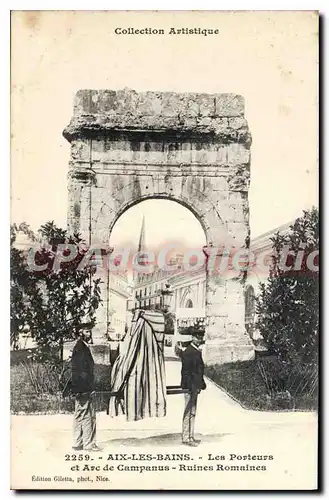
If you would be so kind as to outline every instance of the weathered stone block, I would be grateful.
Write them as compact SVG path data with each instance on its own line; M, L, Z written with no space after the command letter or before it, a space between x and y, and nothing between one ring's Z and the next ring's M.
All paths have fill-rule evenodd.
M243 97L232 94L189 94L149 92L139 93L129 89L125 89L121 91L103 90L81 90L76 94L74 109L74 115L69 126L65 129L64 134L69 140L99 131L132 130L144 129L151 131L162 131L166 129L173 131L202 134L212 134L225 141L232 142L237 139L239 143L246 139L250 143L250 135L245 122L232 121L231 126L225 118L243 116L244 112Z
M171 197L178 200L182 192L182 189L183 177L172 177L168 171L165 176L161 178L161 182L164 182L161 186L161 191L166 193Z
M237 248L246 246L245 245L245 241L249 235L249 229L244 222L228 222L226 226L227 227L228 235L232 237L234 241Z
M206 338L207 342L213 342L218 343L218 341L220 341L225 342L227 335L226 330L227 316L216 316L209 324L207 328L207 333Z
M243 97L238 95L232 94L220 94L216 96L216 114L221 117L227 117L244 116L244 110L245 106Z
M221 200L219 196L219 192L221 194L226 193L228 189L228 185L227 181L226 176L222 176L207 178L206 177L205 193L212 196L212 197L215 201L216 205L220 204L220 206L222 205L220 202Z
M90 161L90 144L88 140L80 140L78 141L72 141L71 146L71 158L72 160L85 161Z
M207 304L210 308L211 306L212 313L216 310L218 305L222 305L225 301L226 299L226 293L225 280L220 280L222 281L220 285L214 283L214 281L209 278L210 283L207 284ZM208 308L209 312L211 311Z
M249 128L248 127L248 123L246 119L242 116L239 116L235 117L229 117L228 120L228 126L233 129L236 130L240 130Z
M250 178L249 165L241 165L233 171L228 177L229 189L231 191L239 191L243 192L243 191L247 192L249 190L250 182Z
M171 117L183 114L186 112L186 97L184 94L180 94L168 92L162 93L161 106L159 113L163 116Z
M74 100L74 106L73 111L74 115L81 115L87 113L89 113L89 107L90 91L88 90L79 90L76 94Z
M229 164L236 165L243 165L243 166L248 164L250 160L250 151L245 145L238 143L234 143L227 146L227 161Z
M216 98L212 95L205 94L201 94L199 98L198 97L199 109L199 115L207 117L208 116L212 117L216 115Z
M245 361L253 359L255 355L254 350L251 343L247 342L243 344L229 343L225 342L221 343L211 343L206 341L206 344L204 350L204 357L206 364L210 366L216 364L231 363L237 361Z
M134 112L138 115L147 115L145 116L154 115L160 115L163 106L161 94L146 92L145 93L141 93L137 95L137 99L136 108Z
M226 200L228 201L217 202L216 206L217 206L219 210L220 210L226 214L226 220L232 222L239 222L244 223L246 220L245 212L244 212L242 203L231 202L230 200Z
M186 105L184 112L188 118L189 116L193 117L196 117L200 112L200 108L198 103L198 99L194 96L189 94L185 94L185 97L184 97Z
M140 181L140 194L143 198L148 196L152 196L152 195L154 192L154 179L151 177L153 176L143 176Z

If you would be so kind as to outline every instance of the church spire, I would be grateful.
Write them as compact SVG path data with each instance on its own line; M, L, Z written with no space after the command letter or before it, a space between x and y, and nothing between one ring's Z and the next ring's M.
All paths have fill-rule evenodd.
M143 215L141 230L139 240L138 249L139 253L140 251L144 251L146 250L145 237L145 216Z
M143 214L143 216L141 228L138 246L138 257L137 261L140 266L147 266L148 264L148 256L146 247L145 234L145 218Z

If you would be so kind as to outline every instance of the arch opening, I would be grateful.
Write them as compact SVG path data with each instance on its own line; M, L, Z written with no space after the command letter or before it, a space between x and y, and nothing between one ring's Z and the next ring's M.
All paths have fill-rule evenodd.
M197 269L183 264L193 261L193 252L200 253L206 244L206 236L203 227L193 212L174 200L154 199L138 202L123 211L111 228L109 244L115 254L127 248L130 256L127 267L123 264L120 272L109 272L108 283L108 334L111 339L120 340L129 325L129 319L132 311L137 308L160 310L169 310L174 316L175 330L167 335L178 334L184 322L179 313L181 309L188 309L190 322L205 315L206 272L205 263ZM150 256L153 252L154 258L150 264ZM161 260L160 255L165 255L165 259ZM133 265L137 258L137 268ZM191 254L190 261L186 256ZM121 321L118 325L118 315ZM118 289L120 284L122 289Z
M187 201L176 198L170 193L170 196L163 194L164 195L159 194L155 195L147 194L148 195L141 196L122 205L116 212L109 225L109 234L110 238L115 227L120 219L131 209L141 204L157 201L170 203L174 203L177 211L177 205L178 205L188 211L199 223L205 235L205 244L209 245L213 243L212 240L210 229L206 224L203 214L197 210ZM217 214L219 220L222 220L215 206L213 207ZM201 191L195 194L205 196ZM209 200L206 201L211 204Z

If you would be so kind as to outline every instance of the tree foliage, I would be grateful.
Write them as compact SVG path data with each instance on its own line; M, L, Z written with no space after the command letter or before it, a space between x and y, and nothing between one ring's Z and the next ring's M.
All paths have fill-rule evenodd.
M266 283L262 284L256 306L258 317L257 326L269 349L273 352L284 362L302 364L308 363L316 364L318 355L319 305L318 291L319 285L318 259L316 255L319 248L319 217L317 208L304 212L303 216L297 219L286 234L277 233L272 239L273 245L273 261L270 276ZM285 252L289 247L290 253L285 260Z
M64 341L72 339L74 333L84 321L95 323L95 313L101 301L100 290L100 279L94 278L95 267L89 266L78 267L88 249L79 235L69 235L66 230L59 228L52 222L48 222L39 229L39 234L42 239L42 243L33 257L35 264L45 268L36 270L31 268L27 252L20 251L14 247L16 231L22 228L12 227L11 250L11 342L16 347L19 333L25 324L29 325L31 336L37 343L39 360L62 359L62 350ZM59 251L68 256L71 251L62 252L66 245L72 245L79 250L75 258L56 267L54 263ZM31 237L32 241L36 241L36 237Z
M18 337L24 326L32 323L32 318L33 314L29 304L29 298L33 293L34 284L33 275L29 272L26 259L23 251L15 247L17 233L21 232L29 237L32 243L36 241L36 236L25 222L20 224L12 224L10 230L10 259L11 263L10 278L10 329L10 338L11 344L14 348L18 348Z
M176 317L174 313L167 311L165 311L164 314L164 318L165 326L164 333L167 335L173 335L175 331L175 321Z

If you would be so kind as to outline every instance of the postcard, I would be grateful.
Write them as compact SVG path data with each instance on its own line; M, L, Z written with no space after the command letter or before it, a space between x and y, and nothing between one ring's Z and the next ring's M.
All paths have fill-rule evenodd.
M11 404L11 489L18 490L173 490L181 491L316 490L318 486L319 211L318 206L318 11L13 11L11 15L11 326L10 338Z

